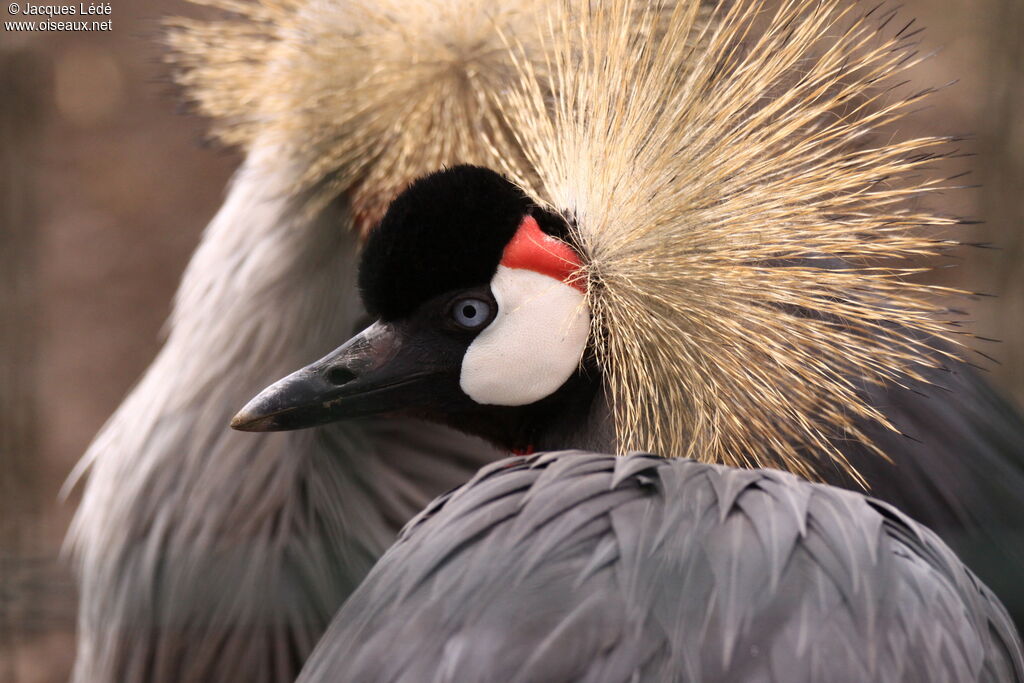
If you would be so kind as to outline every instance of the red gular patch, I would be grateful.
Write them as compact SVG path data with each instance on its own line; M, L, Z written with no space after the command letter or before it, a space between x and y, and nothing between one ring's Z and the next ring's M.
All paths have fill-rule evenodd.
M582 267L581 259L569 245L543 232L533 216L528 215L523 218L517 231L504 250L500 265L510 268L528 269L556 279L586 294L586 282L579 272Z

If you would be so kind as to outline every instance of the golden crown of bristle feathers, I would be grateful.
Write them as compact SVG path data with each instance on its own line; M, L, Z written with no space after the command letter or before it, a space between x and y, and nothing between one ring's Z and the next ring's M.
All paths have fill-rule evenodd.
M313 190L314 198L348 195L360 230L372 228L396 194L415 178L450 164L473 163L510 172L525 172L500 97L520 79L503 33L530 38L532 24L547 4L545 0L498 2L491 0L351 0L313 3L306 0L193 0L229 11L236 18L207 22L185 19L171 20L172 61L181 67L176 78L189 91L202 113L214 119L214 134L228 144L249 148L257 144L275 145L306 170L294 192ZM538 45L523 43L528 54L539 55Z
M954 292L910 280L920 259L949 247L936 230L957 222L920 207L919 197L942 188L943 181L928 168L949 140L938 137L868 140L866 134L895 123L924 93L898 97L890 86L917 61L913 31L894 26L892 10L836 0L740 0L707 9L699 0L576 2L437 0L336 3L263 0L257 4L211 0L240 17L237 21L179 21L172 35L184 83L227 143L248 146L269 140L310 165L306 184L345 193L368 226L411 178L453 163L476 163L501 170L571 220L574 240L584 257L598 358L605 374L620 447L744 466L777 466L807 475L831 459L847 470L836 440L869 441L857 424L887 421L861 395L864 384L900 381L944 360L938 346L955 338L941 297Z

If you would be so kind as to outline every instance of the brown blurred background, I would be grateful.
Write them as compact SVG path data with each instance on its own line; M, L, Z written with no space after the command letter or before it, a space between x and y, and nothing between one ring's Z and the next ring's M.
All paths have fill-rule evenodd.
M0 683L65 681L73 659L74 595L68 573L59 560L60 545L79 495L59 500L61 486L90 440L158 350L161 331L180 274L205 225L218 206L238 157L229 150L203 147L205 122L180 113L180 94L171 86L160 40L160 18L173 14L199 15L202 10L171 0L113 2L110 32L35 33L0 30ZM944 281L999 296L971 303L978 333L1004 341L979 347L1002 362L988 367L993 381L1024 404L1024 268L1019 267L1024 251L1024 0L910 0L902 13L926 26L925 48L940 51L915 74L922 87L959 81L933 98L930 107L915 114L904 132L974 134L962 148L979 156L959 162L982 187L942 197L949 212L987 221L966 238L997 243L999 250L965 249L955 268L938 274ZM5 5L0 20L11 20Z

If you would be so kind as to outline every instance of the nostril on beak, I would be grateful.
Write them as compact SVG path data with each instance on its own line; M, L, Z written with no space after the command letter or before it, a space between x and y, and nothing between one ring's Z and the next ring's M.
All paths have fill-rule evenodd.
M343 385L354 380L357 376L354 372L344 367L332 367L327 372L325 376L327 381L337 386Z

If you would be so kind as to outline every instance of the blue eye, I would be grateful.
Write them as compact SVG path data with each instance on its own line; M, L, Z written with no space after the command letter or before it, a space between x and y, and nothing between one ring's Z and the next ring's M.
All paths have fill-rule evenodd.
M469 330L479 329L486 325L491 319L492 306L488 302L478 298L463 298L455 301L451 309L451 318L460 326Z

